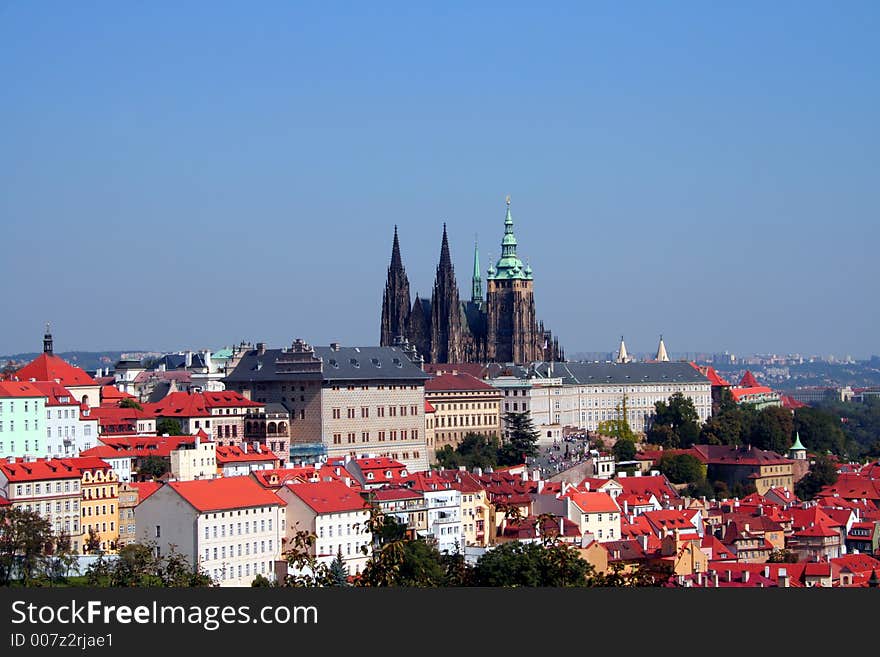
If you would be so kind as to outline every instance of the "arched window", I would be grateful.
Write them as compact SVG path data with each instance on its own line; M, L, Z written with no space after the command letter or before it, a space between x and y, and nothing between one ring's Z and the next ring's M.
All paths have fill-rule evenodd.
M275 434L277 430L277 426L275 422L274 421L268 423L267 431L271 434Z

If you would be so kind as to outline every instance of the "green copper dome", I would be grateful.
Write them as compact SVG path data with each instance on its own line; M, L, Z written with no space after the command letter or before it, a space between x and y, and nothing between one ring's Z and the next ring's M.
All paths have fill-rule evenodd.
M796 435L796 439L794 443L791 448L791 450L806 450L806 449L802 444L799 437L799 432L797 432Z
M488 271L488 280L533 280L533 275L530 267L525 267L516 254L517 241L513 231L513 222L510 209L510 200L508 196L505 222L505 232L502 241L502 254L494 268L490 267Z

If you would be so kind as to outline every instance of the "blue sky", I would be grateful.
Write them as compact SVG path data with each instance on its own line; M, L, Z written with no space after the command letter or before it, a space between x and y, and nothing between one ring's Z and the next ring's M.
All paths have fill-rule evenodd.
M247 339L281 345L298 336L315 343L373 344L378 341L380 303L395 223L412 289L429 295L445 220L460 287L468 293L474 235L478 233L483 264L499 254L505 195L510 194L521 254L535 268L537 312L570 352L614 350L622 332L631 351L650 351L662 331L669 350L878 354L878 191L880 187L880 4L875 2L601 3L418 3L0 2L0 225L5 318L0 327L0 353L39 349L43 323L52 320L58 349L217 347Z

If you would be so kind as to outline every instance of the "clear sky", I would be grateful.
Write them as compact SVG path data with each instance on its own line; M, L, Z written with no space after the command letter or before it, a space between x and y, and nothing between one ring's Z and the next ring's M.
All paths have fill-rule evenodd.
M622 333L631 351L652 351L661 332L670 351L848 353L860 358L878 352L880 257L880 2L437 2L52 2L0 0L0 267L3 289L0 353L40 349L43 322L52 320L58 349L213 348L247 339L282 346L298 336L314 343L375 344L394 223L399 225L404 261L413 291L429 295L445 220L462 294L469 294L473 239L478 233L483 268L500 250L506 194L510 194L521 255L534 267L537 311L569 352L614 350Z

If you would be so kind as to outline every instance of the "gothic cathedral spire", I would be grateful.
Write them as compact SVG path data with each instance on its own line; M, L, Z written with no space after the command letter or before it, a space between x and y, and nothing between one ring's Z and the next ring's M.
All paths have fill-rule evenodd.
M395 224L391 260L388 270L387 279L383 299L380 338L380 346L393 346L397 337L406 336L407 322L410 311L410 295L409 284L401 258L397 227Z
M479 307L482 306L483 300L482 280L480 270L478 246L476 239L475 239L473 272L472 277L472 302Z
M458 287L456 282L449 249L446 227L444 222L440 258L437 268L431 303L431 355L430 362L438 363L456 363L462 361L462 333L461 312Z

